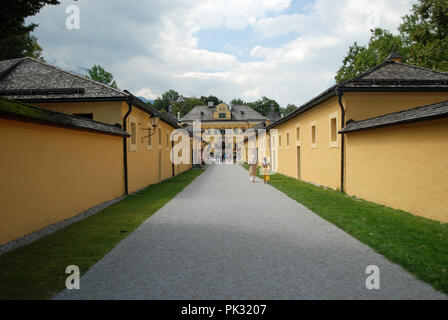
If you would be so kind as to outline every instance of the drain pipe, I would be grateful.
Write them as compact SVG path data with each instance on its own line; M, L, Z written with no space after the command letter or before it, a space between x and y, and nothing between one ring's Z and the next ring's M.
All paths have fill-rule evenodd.
M125 195L128 195L128 167L127 146L127 137L123 137L123 154L124 174L124 179ZM128 105L128 110L123 119L123 126L122 126L124 131L127 131L127 119L132 111L132 100L131 96L127 96L126 101ZM124 91L128 93L126 90Z
M345 171L345 139L344 135L341 135L341 175L340 179L341 187L341 192L345 193L345 183L344 179ZM345 119L346 115L344 106L342 100L343 92L341 88L337 88L336 90L337 92L338 100L341 111L341 131L345 126Z

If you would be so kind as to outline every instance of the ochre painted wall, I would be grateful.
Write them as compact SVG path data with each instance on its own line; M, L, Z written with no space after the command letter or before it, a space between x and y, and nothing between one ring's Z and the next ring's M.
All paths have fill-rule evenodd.
M351 133L347 135L347 176L346 192L351 195L432 219L448 222L448 118L430 121Z
M448 92L371 92L344 92L344 105L346 109L346 120L352 119L358 121L379 116L382 115L404 110L448 100Z
M127 138L128 142L128 191L132 192L172 177L172 168L169 153L171 150L171 141L167 151L166 137L166 133L170 133L174 128L159 120L159 126L162 130L162 143L160 147L158 145L158 128L155 135L151 137L153 143L152 147L148 147L148 138L145 138L142 142L142 138L148 135L148 131L143 130L140 128L148 128L150 115L134 106L128 119L127 126L128 133L131 133L130 122L131 117L136 121L137 147L131 150L130 142L131 138ZM38 103L37 105L49 109L70 114L81 113L93 113L93 120L99 121L113 125L117 123L121 125L123 119L129 108L126 102L71 102L49 103ZM175 175L187 170L192 166L183 164L182 166L175 166ZM161 163L160 167L161 173L159 178L159 168L158 155L160 149Z
M272 140L275 136L273 129L277 129L279 137L278 145L276 146L271 142L272 150L272 155L274 158L274 152L278 152L278 173L313 183L336 189L340 188L340 155L341 137L338 133L334 144L330 142L330 119L333 115L337 117L337 129L340 130L341 126L341 120L340 109L337 98L332 98L321 104L317 107L306 112L282 124L271 129L270 134ZM311 128L312 124L316 124L316 145L312 145L311 140ZM298 170L298 147L300 147L300 176ZM297 139L297 127L301 128ZM289 132L289 147L287 144L287 135Z
M149 131L142 128L148 128L150 121L150 115L140 109L133 107L132 111L127 120L127 132L132 135L131 122L136 123L136 132L135 145L132 144L132 138L128 138L127 148L128 152L128 191L131 192L144 188L152 184L158 183L173 176L173 166L170 157L172 150L171 133L175 128L160 120L155 130L155 134L147 138L143 138L149 135ZM191 164L185 164L181 165L174 165L174 176L191 168ZM122 118L128 112L128 104L122 103ZM147 144L150 138L151 144Z
M34 105L42 107L48 109L56 111L61 112L72 114L93 113L93 120L113 125L117 123L121 125L122 123L121 112L121 108L122 102L115 102L62 102L40 103L33 103Z
M19 237L75 215L96 205L123 195L124 191L122 137L88 132L10 120L0 119L0 149L2 153L0 161L0 244L6 243Z

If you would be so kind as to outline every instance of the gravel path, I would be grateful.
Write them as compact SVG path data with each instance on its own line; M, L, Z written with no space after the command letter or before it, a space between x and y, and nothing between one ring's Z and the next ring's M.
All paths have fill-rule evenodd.
M389 262L371 249L324 220L271 186L265 185L259 179L256 184L249 183L248 173L238 165L212 166L171 201L145 222L81 277L81 290L62 291L55 299L259 299L263 300L278 299L446 299L447 297L415 278L398 266ZM367 290L365 284L367 276L366 267L370 265L377 265L380 270L380 290Z

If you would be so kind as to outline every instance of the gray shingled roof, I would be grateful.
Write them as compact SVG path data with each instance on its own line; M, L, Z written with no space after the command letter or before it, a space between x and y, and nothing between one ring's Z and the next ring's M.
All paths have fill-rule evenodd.
M261 115L250 107L243 105L232 106L231 114L231 121L261 121L267 119ZM207 106L196 106L186 115L182 119L182 121L192 121L196 120L209 121L230 121L230 120L215 120L214 115L215 107L212 108Z
M101 83L67 71L32 58L27 57L23 58L0 61L0 97L28 102L33 102L41 100L49 101L56 100L88 100L90 99L102 101L111 100L124 101L128 98L132 98L132 103L141 109L151 114L155 114L159 116L161 120L177 128L178 127L177 120L171 116L162 113L151 107L127 91L122 91Z
M340 131L340 133L345 133L376 128L407 123L428 120L437 118L448 117L448 101L430 105L411 109L389 114L365 120L354 122L350 122L345 128Z
M368 91L372 90L379 91L404 91L402 90L416 91L421 90L448 91L448 74L419 67L391 61L385 61L385 62L359 76L344 82L334 85L304 104L294 111L269 126L271 128L281 124L316 106L330 98L336 96L339 91Z
M368 87L372 88L377 87L389 87L393 88L412 87L448 87L448 74L443 73L419 67L391 61L388 61L378 67L373 69L368 72L345 83L344 86L349 88L360 87Z
M80 117L58 112L45 109L6 99L0 99L0 117L19 120L30 121L51 125L77 129L80 130L123 136L129 136L129 134L117 127L99 122Z
M80 98L84 99L89 98L126 98L126 93L106 85L67 71L32 58L27 57L18 59L0 61L0 95L12 99L28 100L41 99L49 99ZM56 90L51 94L40 93L37 89L83 89L76 93L60 93ZM38 94L15 94L14 90L35 90Z

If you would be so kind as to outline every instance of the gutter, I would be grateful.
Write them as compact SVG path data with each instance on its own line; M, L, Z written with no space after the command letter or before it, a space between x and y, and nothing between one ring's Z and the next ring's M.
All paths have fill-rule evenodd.
M341 192L343 192L344 194L345 184L344 178L345 172L345 136L341 134L341 178L340 176ZM341 111L341 129L342 131L345 127L345 116L346 118L345 109L342 101L343 91L341 88L336 88L336 93Z
M123 137L123 154L124 174L124 179L125 195L128 195L128 168L127 147L127 137ZM129 108L123 119L123 126L122 124L123 131L127 131L127 119L132 111L132 99L131 97L127 97L126 101L129 107Z

